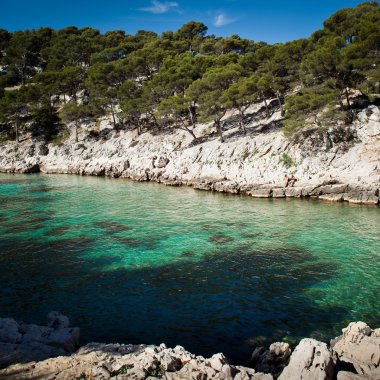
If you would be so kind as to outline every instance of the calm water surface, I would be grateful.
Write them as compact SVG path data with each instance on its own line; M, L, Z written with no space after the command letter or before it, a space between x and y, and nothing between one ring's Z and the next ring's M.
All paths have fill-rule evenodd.
M295 200L263 200L196 191L188 188L170 188L159 185L90 177L43 175L2 175L0 181L0 315L35 323L44 323L47 312L57 309L69 316L73 324L81 327L82 344L90 341L184 345L189 351L207 356L222 351L235 363L246 363L254 346L284 340L294 343L306 336L326 340L338 334L349 321L363 320L375 327L380 326L380 257L380 208Z

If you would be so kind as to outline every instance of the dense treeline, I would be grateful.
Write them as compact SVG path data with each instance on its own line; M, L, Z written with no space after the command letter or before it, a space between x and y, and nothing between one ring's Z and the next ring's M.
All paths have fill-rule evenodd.
M316 31L309 39L301 39L283 44L270 45L241 38L237 35L222 38L207 34L207 26L198 22L189 22L175 32L168 31L160 34L142 30L131 36L120 30L102 34L96 29L69 27L59 30L45 28L10 33L0 28L0 121L3 134L18 141L20 128L28 127L35 136L52 137L60 123L72 123L78 129L80 119L111 115L115 128L137 127L139 133L145 128L182 128L194 137L193 130L196 121L213 121L223 142L222 118L230 108L238 111L237 121L243 132L247 109L254 103L263 102L267 118L271 112L270 102L275 100L285 118L284 132L290 137L312 128L324 128L334 124L351 124L355 113L354 93L367 103L376 102L380 80L380 9L377 2L371 1L352 8L342 9L325 21L323 29Z

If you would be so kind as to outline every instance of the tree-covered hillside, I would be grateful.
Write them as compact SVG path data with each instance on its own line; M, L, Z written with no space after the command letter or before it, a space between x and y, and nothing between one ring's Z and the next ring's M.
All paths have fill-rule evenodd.
M370 1L353 8L342 9L325 21L323 29L318 30L307 39L301 39L283 44L270 45L241 38L237 35L223 38L207 34L207 26L193 20L174 32L170 31L160 34L142 30L133 35L118 30L101 34L97 29L69 27L59 30L44 28L10 33L0 28L0 132L2 140L19 139L20 131L28 130L35 137L51 139L63 125L71 123L77 128L81 119L111 115L115 128L137 128L140 133L143 129L182 128L194 137L192 129L197 121L213 121L223 142L222 118L229 109L236 109L238 123L243 133L248 107L262 101L267 118L271 113L274 102L284 115L284 132L288 137L301 136L306 132L335 125L349 125L355 117L356 108L377 102L380 91L380 9L376 1Z

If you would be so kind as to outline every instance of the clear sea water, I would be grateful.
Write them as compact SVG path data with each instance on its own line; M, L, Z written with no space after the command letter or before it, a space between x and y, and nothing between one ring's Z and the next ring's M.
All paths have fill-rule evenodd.
M81 342L97 341L106 342L182 345L190 351L207 356L223 351L233 363L245 364L255 346L269 344L276 340L287 340L294 345L301 337L312 337L326 341L335 336L351 321L362 320L375 327L380 327L380 232L380 208L309 200L280 199L272 200L227 195L198 191L188 188L173 188L151 183L135 183L128 180L58 175L10 175L0 174L0 317L11 317L31 323L44 323L48 311L58 310L70 317L72 324L81 328Z

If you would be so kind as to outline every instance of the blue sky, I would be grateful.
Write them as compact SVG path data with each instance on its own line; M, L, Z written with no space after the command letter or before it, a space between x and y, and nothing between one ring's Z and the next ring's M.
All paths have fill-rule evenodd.
M124 0L14 0L1 3L0 27L11 31L37 28L43 26L58 28L73 25L80 27L90 26L99 29L103 32L108 30L121 29L133 34L139 29L152 30L158 33L168 30L176 30L185 23L191 20L204 22L209 28L209 32L219 36L227 36L233 34L238 34L242 37L271 43L288 41L303 37L307 37L314 31L322 27L323 20L327 18L338 9L355 6L364 1L346 0L202 0L138 0L134 1Z

